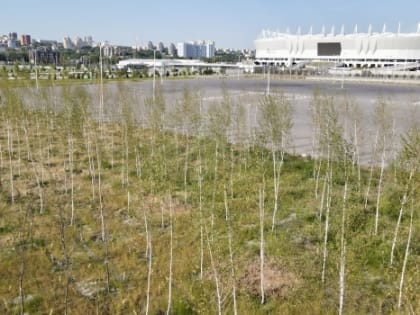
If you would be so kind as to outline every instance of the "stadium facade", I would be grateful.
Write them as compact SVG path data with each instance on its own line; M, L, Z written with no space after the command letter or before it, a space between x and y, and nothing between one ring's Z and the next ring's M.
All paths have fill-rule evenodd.
M256 64L263 65L294 66L315 62L330 62L351 68L370 68L395 67L418 68L420 61L420 24L417 33L391 33L384 30L380 33L373 33L370 26L368 33L357 33L357 26L352 34L345 34L343 29L339 34L334 34L334 29L327 35L324 30L321 34L308 33L304 35L296 34L282 33L270 31L263 31L260 37L255 41L256 53Z

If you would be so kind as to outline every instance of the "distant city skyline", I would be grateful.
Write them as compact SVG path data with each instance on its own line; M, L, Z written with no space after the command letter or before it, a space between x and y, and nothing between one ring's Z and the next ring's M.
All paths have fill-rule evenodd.
M373 0L354 0L350 1L340 0L301 0L293 1L259 0L225 1L217 0L199 3L188 0L172 1L162 0L157 2L151 1L122 0L114 2L76 0L65 2L46 0L40 1L22 0L1 5L0 35L15 31L19 34L29 34L35 39L48 39L62 42L65 37L92 36L97 43L107 41L114 45L145 46L149 40L155 43L162 42L166 44L197 40L215 40L217 48L253 49L255 40L264 28L285 32L288 27L291 33L296 33L299 27L302 33L307 33L312 25L314 33L320 33L323 25L328 32L334 26L337 33L344 24L346 33L351 33L357 23L359 32L366 32L371 24L373 32L381 32L385 23L387 31L397 32L399 23L403 32L415 32L420 21L420 1L416 0L387 1Z

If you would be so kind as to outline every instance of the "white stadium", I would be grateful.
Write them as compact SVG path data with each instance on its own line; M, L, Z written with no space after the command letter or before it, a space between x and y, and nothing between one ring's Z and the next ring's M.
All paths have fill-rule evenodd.
M396 70L417 70L420 66L420 23L416 33L394 33L386 32L386 26L381 33L374 33L370 27L367 33L359 33L356 26L354 32L350 34L344 34L344 28L336 35L333 28L328 35L324 30L319 34L312 34L312 30L307 34L301 35L299 30L296 34L283 33L270 31L262 31L261 36L255 41L257 65L271 65L291 67L303 67L310 63L333 63L337 66L352 68L392 68Z

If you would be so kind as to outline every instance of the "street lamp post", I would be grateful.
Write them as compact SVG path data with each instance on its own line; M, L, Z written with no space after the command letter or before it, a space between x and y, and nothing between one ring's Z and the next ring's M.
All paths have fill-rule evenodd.
M155 81L156 65L156 48L154 51L153 68L153 105L155 102L155 87L156 83Z
M37 51L35 50L34 58L35 68L35 75L36 83L36 87L37 91L39 89L38 76L37 61Z
M103 62L102 53L103 43L101 43L99 49L100 47L100 109L99 107L100 114L99 112L100 117L99 118L100 124L102 124L103 116L103 103L104 99L103 92Z

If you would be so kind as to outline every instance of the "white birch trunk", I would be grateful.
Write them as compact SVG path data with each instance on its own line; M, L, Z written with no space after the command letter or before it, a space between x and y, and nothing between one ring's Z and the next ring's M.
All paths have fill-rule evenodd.
M146 315L148 315L149 314L150 296L151 276L152 272L152 247L150 231L149 231L147 218L146 213L144 208L143 210L144 217L146 236L146 244L147 242L146 250L146 254L148 262L147 286L146 299L146 309L145 311Z
M233 297L233 301L234 315L237 315L237 305L236 286L236 280L234 262L233 256L232 241L232 233L230 223L229 226L229 232L228 236L229 248L229 253L231 268L231 275L233 283L232 292Z
M324 176L323 188L321 198L320 204L319 219L321 222L323 213L324 205L325 195L327 183L327 175Z
M324 237L323 252L323 260L321 278L322 283L326 282L325 281L325 276L326 264L328 253L327 245L328 243L329 220L330 207L331 203L331 191L330 184L331 186L330 180L328 180L329 182L327 186L326 216L325 221Z
M411 211L410 220L409 233L405 252L403 264L400 281L399 292L398 305L398 309L400 309L402 304L402 297L404 281L405 274L409 253L413 227L413 221L414 205L414 201L412 198Z
M234 263L233 257L232 240L232 232L230 214L228 209L227 196L226 187L224 187L224 201L225 207L226 219L228 230L228 242L229 256L231 268L231 277L233 282L232 293L233 299L234 315L237 315L237 309L236 288L236 281Z
M379 212L382 187L383 178L385 166L385 156L386 152L385 145L384 146L381 159L381 167L379 180L378 185L377 198L376 205L375 222L374 231L374 235L377 235L378 230L379 216Z
M261 300L261 304L265 304L264 280L264 188L262 187L259 192L259 199L260 221L260 282Z
M13 205L15 200L14 189L14 177L13 173L12 154L12 149L13 151L12 142L12 136L11 134L9 121L7 121L7 136L8 146L9 164L10 184L11 198L11 202Z
M345 187L344 185L343 202L342 218L341 227L341 247L340 262L339 285L339 315L343 314L344 301L345 289L345 274L346 252L346 248L345 231L346 215L346 211L347 193L348 181L346 177Z
M172 281L173 253L173 208L171 198L171 196L169 200L170 202L170 253L169 274L168 295L168 305L166 314L168 315L170 314L172 297Z
M330 161L331 157L331 154L330 143L328 143L327 150L327 167L326 172L327 188L326 213L324 233L323 255L323 259L321 277L321 282L324 283L325 281L325 274L327 258L328 254L328 250L327 246L328 242L329 220L330 208L331 203L332 175L332 169Z
M378 130L376 133L373 151L372 156L370 163L370 172L367 186L365 194L364 210L367 210L367 206L369 197L370 191L373 175L374 166L376 158L377 148L379 132Z
M204 245L203 224L203 215L202 194L202 168L201 151L199 147L198 157L199 161L198 177L199 195L199 202L200 222L200 278L202 281L203 277L203 271L204 251Z
M219 278L217 270L215 264L211 248L210 240L208 234L207 230L206 232L207 240L207 244L209 252L210 260L213 272L213 274L215 281L216 289L217 301L218 311L218 315L221 315L222 313L222 303L220 286L219 282Z
M73 139L71 133L69 133L68 138L68 155L70 170L71 191L71 212L70 225L73 226L74 222L74 172L73 153Z
M404 208L406 204L408 195L409 186L411 182L412 178L414 174L414 169L411 169L409 177L401 203L400 212L399 210L399 215L394 233L394 236L391 249L390 260L390 264L392 267L394 258L394 253L397 241L398 235L399 230L403 214Z

